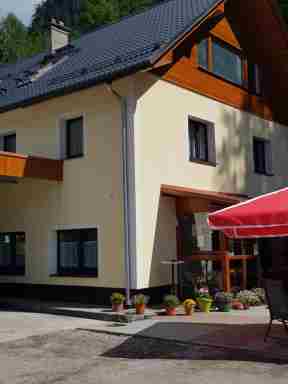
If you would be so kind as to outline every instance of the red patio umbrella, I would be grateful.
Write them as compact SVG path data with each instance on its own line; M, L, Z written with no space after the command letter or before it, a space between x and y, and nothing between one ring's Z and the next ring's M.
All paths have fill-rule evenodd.
M210 214L208 217L208 224L212 229L224 231L225 235L231 238L247 238L270 237L281 237L288 236L288 187L280 190L260 196Z

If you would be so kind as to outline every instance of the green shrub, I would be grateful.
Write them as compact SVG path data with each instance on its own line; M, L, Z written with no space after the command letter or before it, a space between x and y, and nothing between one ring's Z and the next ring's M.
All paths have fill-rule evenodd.
M111 295L111 299L110 297L112 303L115 304L120 304L124 303L125 299L125 296L122 294L118 292L115 292Z
M175 308L179 306L180 304L180 302L177 296L173 295L166 295L163 300L164 306L168 308Z

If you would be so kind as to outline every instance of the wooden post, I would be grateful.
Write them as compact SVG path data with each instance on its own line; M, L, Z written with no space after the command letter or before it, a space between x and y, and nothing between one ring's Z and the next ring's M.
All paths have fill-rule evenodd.
M247 260L248 259L244 258L242 260L242 288L243 290L247 289Z
M223 275L223 287L225 292L230 292L231 290L231 285L230 266L230 260L228 252L224 252L226 253L223 253L222 263Z

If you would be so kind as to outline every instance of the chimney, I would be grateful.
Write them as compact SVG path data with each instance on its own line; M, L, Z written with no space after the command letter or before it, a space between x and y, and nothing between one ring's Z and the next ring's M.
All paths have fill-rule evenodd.
M50 28L50 41L49 43L50 47L50 52L52 53L56 51L56 50L64 47L68 45L70 41L70 29L66 27L62 21L58 21L54 18L51 19Z

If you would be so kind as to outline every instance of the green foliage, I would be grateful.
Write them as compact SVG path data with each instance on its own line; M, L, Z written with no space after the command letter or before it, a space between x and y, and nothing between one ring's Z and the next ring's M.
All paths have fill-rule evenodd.
M117 292L113 292L115 293L112 293L111 298L110 298L112 303L115 304L120 304L124 303L125 299L125 296L122 294Z
M261 305L261 301L259 297L255 292L247 290L242 290L236 295L236 299L240 301L242 304L252 306L256 306Z
M282 11L283 16L287 23L288 23L288 0L279 0L279 4Z
M220 291L222 292L217 292L214 298L216 304L231 304L233 299L233 294L226 292L224 292Z
M31 25L32 30L37 31L44 31L52 18L61 19L72 31L73 37L78 36L83 33L88 32L97 27L105 24L118 21L122 17L140 11L160 1L158 0L73 0L46 0L36 6Z
M163 303L166 308L177 308L180 304L180 302L177 296L173 295L166 295L163 300Z
M44 49L45 43L44 45L45 40L41 34L36 32L29 31L25 26L15 15L11 13L4 18L0 19L0 63L12 63L17 61L18 59L28 57Z
M149 301L149 297L144 295L145 294L136 294L136 295L132 297L132 301L134 305L141 305L145 304L146 305Z

